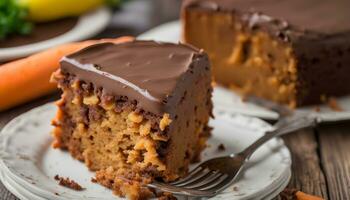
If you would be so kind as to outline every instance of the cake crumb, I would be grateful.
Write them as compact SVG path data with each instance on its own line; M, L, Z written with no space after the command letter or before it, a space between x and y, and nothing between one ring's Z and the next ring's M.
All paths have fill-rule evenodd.
M172 194L168 192L162 192L158 194L157 193L158 200L177 200L177 198Z
M92 183L97 183L97 182L96 178L92 177L91 180Z
M225 148L224 144L220 143L222 144L218 145L217 149L219 150L217 151L225 151L226 150L226 146Z
M339 105L336 99L332 97L329 98L327 103L330 108L334 111L339 112L343 111L343 110Z
M73 180L68 179L70 178L65 178L58 176L60 175L55 175L54 179L57 181L59 181L59 185L72 189L78 191L84 190L85 189Z

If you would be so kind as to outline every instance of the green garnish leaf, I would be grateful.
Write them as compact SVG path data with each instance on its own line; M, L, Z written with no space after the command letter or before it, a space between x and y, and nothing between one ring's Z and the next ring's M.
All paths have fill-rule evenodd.
M13 34L17 34L26 35L31 33L33 26L34 25L26 20L28 13L27 9L19 5L16 1L17 0L0 0L0 39L5 39L8 35Z

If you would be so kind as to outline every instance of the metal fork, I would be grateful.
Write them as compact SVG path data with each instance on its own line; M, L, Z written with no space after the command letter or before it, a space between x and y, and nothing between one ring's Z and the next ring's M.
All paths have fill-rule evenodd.
M285 109L278 105L275 109L275 111L279 112L281 116L280 120L274 125L274 129L272 131L268 131L267 133L245 149L239 153L235 154L231 154L227 156L210 159L202 163L194 169L184 178L174 182L166 183L155 181L148 185L148 187L159 189L159 190L175 194L198 197L209 197L217 194L232 184L238 176L253 153L263 144L272 138L284 134L315 125L316 121L314 117L308 114L290 114L289 110Z

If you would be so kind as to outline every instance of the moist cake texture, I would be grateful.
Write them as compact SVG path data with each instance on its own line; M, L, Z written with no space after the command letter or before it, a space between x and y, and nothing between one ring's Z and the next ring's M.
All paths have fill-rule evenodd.
M150 41L133 41L120 44L105 43L91 46L62 59L60 68L53 76L59 87L63 92L62 97L57 104L59 109L53 123L55 127L53 133L55 140L54 147L68 150L72 156L84 162L90 170L96 171L95 181L112 189L116 194L133 199L142 199L150 197L155 193L151 190L142 186L142 183L148 183L155 179L166 181L172 181L186 174L190 162L198 160L201 151L205 146L206 139L209 135L208 121L212 111L211 94L211 76L209 62L206 54L201 51L190 46L181 44L161 43Z
M287 0L184 0L182 12L183 30L183 41L203 49L207 52L213 65L213 75L216 82L231 88L244 94L251 94L289 105L292 107L318 103L332 96L340 96L350 93L350 32L349 13L350 1L346 0L295 0L291 1Z

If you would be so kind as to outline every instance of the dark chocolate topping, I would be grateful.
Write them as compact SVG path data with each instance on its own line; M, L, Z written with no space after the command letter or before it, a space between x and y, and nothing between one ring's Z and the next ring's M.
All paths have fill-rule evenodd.
M314 36L328 36L336 34L350 33L350 0L188 0L184 2L184 7L198 8L216 11L218 10L232 12L232 11L240 13L243 19L251 26L263 26L274 29L275 34L279 31L286 32L293 37L301 35L306 35L309 33ZM288 31L293 32L295 33L289 33Z
M105 43L91 46L61 59L61 69L63 73L71 73L81 80L93 83L96 87L101 88L112 95L125 96L132 100L136 100L142 109L158 114L164 113L164 105L169 95L174 91L185 72L189 71L192 66L192 62L201 54L199 50L183 44L160 43L152 41L135 41L119 44Z

